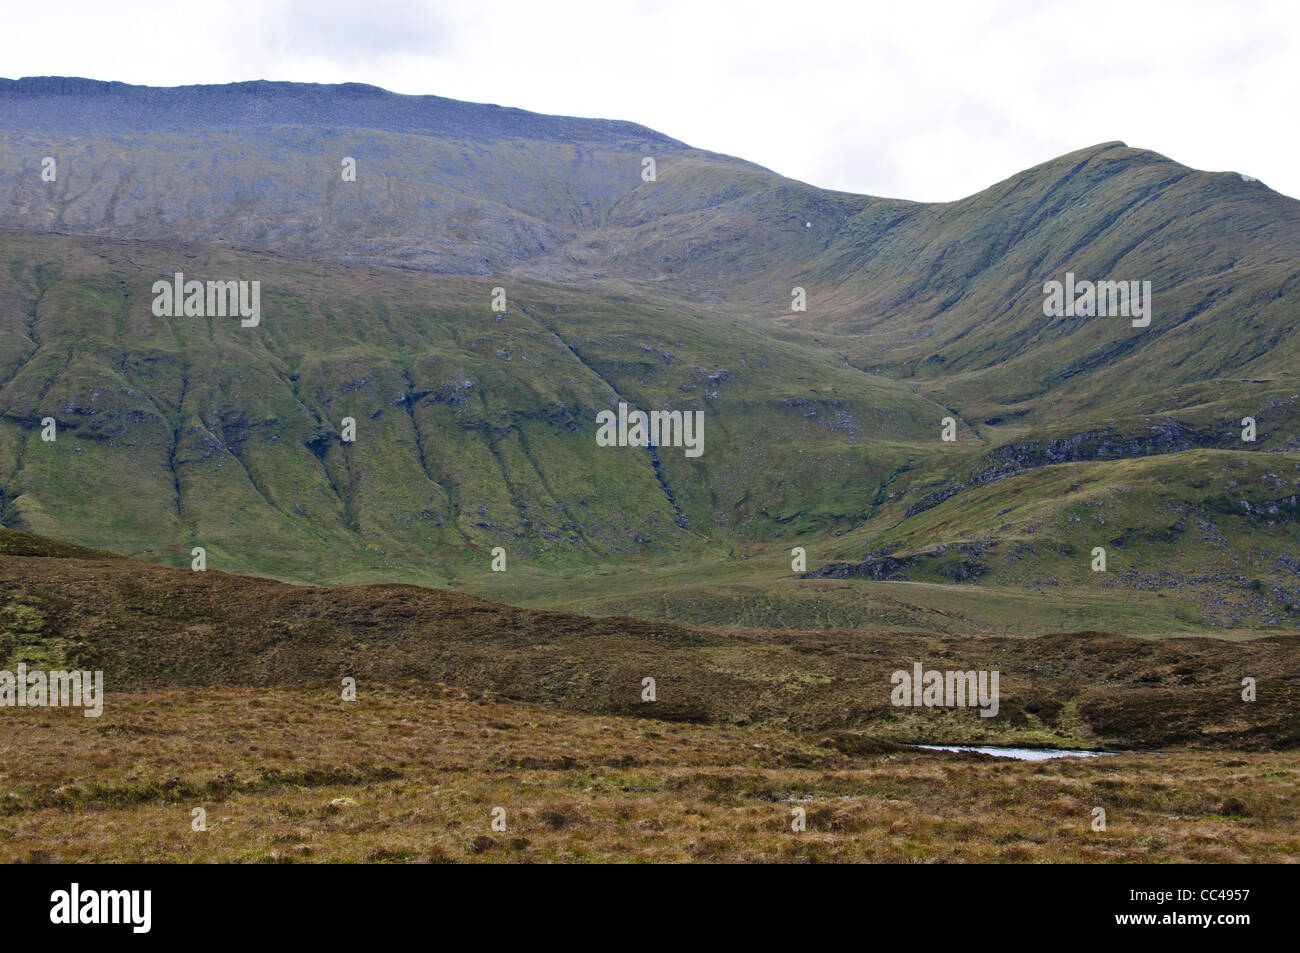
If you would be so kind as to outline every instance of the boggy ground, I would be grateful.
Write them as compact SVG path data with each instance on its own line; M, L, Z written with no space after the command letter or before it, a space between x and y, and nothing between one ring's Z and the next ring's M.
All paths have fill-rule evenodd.
M706 725L559 711L454 688L413 682L361 687L357 702L343 702L335 682L296 687L182 688L111 694L99 720L68 709L0 709L0 860L8 862L304 862L843 861L912 862L1293 862L1300 854L1300 752L1167 751L1032 763L905 749L840 733L795 733L772 728ZM207 831L192 831L192 811L206 809ZM806 810L807 831L791 830L795 807ZM506 830L492 830L492 811L504 807ZM1106 830L1093 830L1094 808L1106 812Z

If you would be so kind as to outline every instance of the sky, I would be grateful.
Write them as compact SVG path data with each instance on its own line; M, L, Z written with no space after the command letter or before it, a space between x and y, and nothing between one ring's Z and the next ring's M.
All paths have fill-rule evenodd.
M0 43L0 76L69 75L161 86L267 79L306 82L364 82L402 93L432 94L556 114L632 120L698 147L744 158L819 187L923 201L946 201L970 195L1025 168L1097 142L1121 140L1197 168L1245 173L1290 196L1300 196L1300 4L1290 0L1169 0L969 2L926 0L801 0L737 3L702 0L232 0L188 4L183 0L63 0L56 6L8 3Z

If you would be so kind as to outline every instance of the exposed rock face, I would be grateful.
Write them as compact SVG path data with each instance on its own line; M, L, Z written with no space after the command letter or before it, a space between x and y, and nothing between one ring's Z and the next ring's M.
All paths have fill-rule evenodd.
M867 578L881 581L903 579L908 571L929 560L944 560L936 571L942 576L956 582L971 582L988 573L990 568L981 561L996 544L989 542L973 542L951 546L941 545L932 551L898 556L881 553L870 554L862 563L831 563L804 574L801 578ZM966 559L947 560L949 553L954 551L966 555Z
M813 571L803 574L802 578L849 578L860 577L881 580L898 579L903 577L905 571L920 563L922 557L916 556L901 558L886 556L870 557L860 563L830 563Z
M1223 446L1227 439L1221 431L1199 432L1177 421L1150 426L1146 431L1125 433L1109 428L1082 432L1069 437L1040 441L1015 441L996 448L985 455L966 481L949 485L928 495L907 509L906 515L910 517L940 504L966 489L987 484L1030 469L1062 463L1139 457L1182 452L1193 448Z

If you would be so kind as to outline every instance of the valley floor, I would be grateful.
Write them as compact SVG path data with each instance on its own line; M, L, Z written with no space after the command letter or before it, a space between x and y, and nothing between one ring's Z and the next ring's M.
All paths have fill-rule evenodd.
M336 687L175 689L110 695L100 719L67 709L4 709L0 743L0 862L465 862L692 861L823 862L1294 862L1300 855L1300 752L1169 751L1033 763L887 747L860 755L840 736L566 713L441 686L410 684L342 701ZM806 812L807 830L791 830L795 807ZM195 808L206 811L206 831L193 831ZM505 831L492 829L493 809L504 808ZM1093 830L1096 807L1105 810L1106 830Z

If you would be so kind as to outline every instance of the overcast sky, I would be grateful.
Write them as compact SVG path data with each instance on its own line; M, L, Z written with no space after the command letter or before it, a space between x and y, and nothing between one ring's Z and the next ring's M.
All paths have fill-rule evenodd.
M742 157L820 187L937 202L966 196L1031 165L1091 144L1119 139L1198 168L1244 172L1289 195L1300 196L1300 4L1293 0L1060 2L959 2L850 0L728 3L693 0L238 0L188 5L182 0L62 0L57 4L7 3L0 39L0 70L5 76L74 75L156 86L258 79L369 83L402 93L426 93L560 114L634 120L696 146Z

